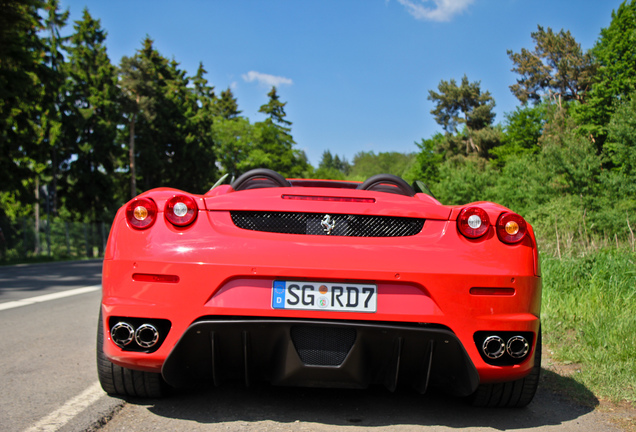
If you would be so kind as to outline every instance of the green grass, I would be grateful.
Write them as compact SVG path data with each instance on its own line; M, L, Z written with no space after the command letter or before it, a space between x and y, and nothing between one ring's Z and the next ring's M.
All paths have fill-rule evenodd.
M545 341L557 361L580 364L580 372L573 374L571 378L585 386L598 397L616 402L627 401L636 404L636 254L632 251L613 249L592 251L583 257L556 258L547 256L542 258L543 285L542 321Z

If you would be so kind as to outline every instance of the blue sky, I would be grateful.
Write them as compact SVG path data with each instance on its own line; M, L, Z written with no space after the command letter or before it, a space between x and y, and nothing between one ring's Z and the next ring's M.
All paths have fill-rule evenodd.
M190 75L194 75L201 61L208 72L207 78L218 91L231 87L244 115L255 121L263 120L257 109L265 103L272 84L276 84L282 101L287 102L286 111L298 149L304 150L314 166L318 165L323 151L327 150L351 160L358 151L417 152L415 143L441 130L430 113L433 105L427 98L429 90L435 89L441 80L460 79L465 73L471 81L481 81L481 90L489 90L496 101L497 122L504 122L504 113L514 110L518 103L508 88L517 79L506 51L533 47L530 34L539 26L570 30L584 49L592 48L602 28L609 26L612 11L622 3L618 0L179 0L61 0L62 8L70 8L71 22L80 19L85 6L108 32L107 47L112 62L118 64L122 56L133 56L146 35L150 35L161 55L177 61Z

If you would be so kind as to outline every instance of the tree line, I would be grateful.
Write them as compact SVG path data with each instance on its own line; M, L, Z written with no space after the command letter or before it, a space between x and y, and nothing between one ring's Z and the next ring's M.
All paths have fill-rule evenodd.
M576 241L585 249L600 241L631 241L632 248L636 184L636 0L625 1L613 12L610 26L601 30L595 46L585 52L569 31L537 27L530 47L507 52L517 82L509 87L520 103L501 123L495 123L495 102L490 92L465 76L443 80L427 95L434 107L430 112L443 131L420 141L411 155L394 152L358 152L351 162L326 150L317 168L310 166L304 153L296 148L283 103L274 86L268 94L268 102L259 109L267 118L256 123L243 116L230 88L219 92L208 82L202 63L193 76L158 51L148 36L134 54L113 65L105 49L106 32L88 10L72 26L71 36L61 36L69 21L69 12L60 10L59 0L0 1L0 226L9 234L23 216L34 216L37 232L43 202L54 216L75 221L110 222L117 208L137 193L157 186L170 186L203 194L223 174L234 176L256 167L271 168L286 176L362 180L381 171L400 175L410 181L423 180L443 204L461 204L479 200L497 201L524 215L555 251Z
M258 110L267 117L261 122L251 122L241 115L236 99L229 88L218 93L205 77L207 73L202 63L191 77L176 61L167 59L155 48L152 38L146 37L133 55L123 57L116 66L107 55L105 44L107 33L86 8L81 18L73 23L71 36L62 36L69 18L69 11L60 11L59 0L26 0L0 2L0 185L1 220L5 226L25 215L40 214L44 197L54 215L77 221L110 222L117 208L132 197L147 189L166 185L204 194L223 173L234 176L254 167L268 167L289 176L302 176L312 170L305 155L295 147L285 107L274 86L268 94L268 102Z
M533 46L507 52L516 81L509 89L520 102L515 110L506 114L503 123L495 124L494 99L479 81L472 81L465 75L459 80L442 80L436 89L429 90L428 98L435 106L430 112L444 131L417 142L418 150L405 167L392 153L377 155L377 160L392 158L395 162L393 173L412 181L418 179L426 182L435 196L444 204L462 204L482 200L498 201L524 216L535 226L544 247L556 255L581 252L604 245L624 243L634 249L636 197L636 0L624 1L612 14L610 25L601 30L595 45L585 52L568 29L558 31L540 26L531 35ZM326 151L317 171L352 179L353 166Z

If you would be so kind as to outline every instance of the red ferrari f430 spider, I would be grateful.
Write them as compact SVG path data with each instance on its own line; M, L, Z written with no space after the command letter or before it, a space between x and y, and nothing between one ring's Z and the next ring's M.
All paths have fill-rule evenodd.
M287 179L272 170L260 169L245 173L229 185L218 185L203 196L167 188L149 190L120 208L111 229L103 266L103 292L98 331L98 376L107 394L158 397L168 388L203 384L216 385L226 380L267 381L275 385L350 388L413 386L419 393L434 387L468 399L478 406L518 407L527 405L536 393L541 357L540 313L541 279L537 247L532 227L519 215L496 203L478 202L460 206L442 206L418 181L412 186L394 175L378 174L363 182Z

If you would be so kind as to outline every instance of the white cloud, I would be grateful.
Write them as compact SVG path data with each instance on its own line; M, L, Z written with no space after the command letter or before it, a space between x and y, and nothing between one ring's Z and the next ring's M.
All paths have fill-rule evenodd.
M268 86L293 85L292 79L284 77L271 75L258 72L254 71L250 71L246 74L243 74L242 77L246 82L251 82L255 81L261 84L264 84Z
M449 21L454 16L464 11L475 0L398 0L399 3L403 5L412 16L419 20L438 21ZM426 4L434 3L436 7L427 7Z

